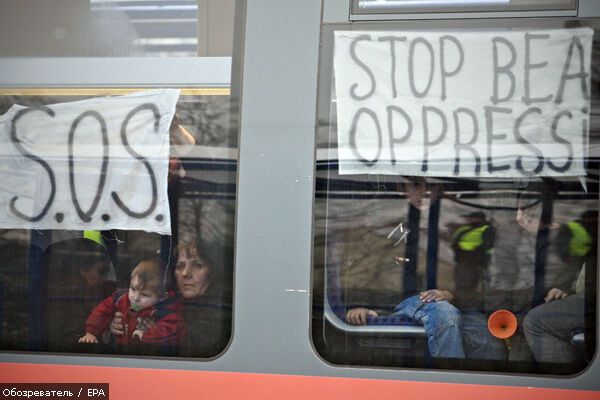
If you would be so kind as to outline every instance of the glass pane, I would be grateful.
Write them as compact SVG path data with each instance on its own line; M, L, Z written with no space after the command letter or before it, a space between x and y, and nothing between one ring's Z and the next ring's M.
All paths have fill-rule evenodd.
M144 56L159 57L232 56L234 0L92 0L88 1L72 0L31 0L19 1L1 0L0 5L0 34L3 38L0 48L0 56L7 57L121 57Z
M0 350L10 350L172 356L212 358L224 352L231 336L234 227L237 160L237 99L229 87L232 73L234 1L192 0L155 1L63 0L13 2L0 0L3 42L0 46L0 62L7 72L0 88L0 182L0 235L3 249L0 253Z
M391 14L412 13L435 12L462 12L485 11L507 11L556 10L576 10L576 0L353 0L352 7L353 14Z
M171 355L214 357L224 350L231 332L233 228L234 224L237 146L237 135L229 126L231 115L229 97L204 95L198 89L180 97L170 128L171 151L164 177L155 169L159 189L161 180L166 182L171 235L126 228L116 229L10 229L1 230L4 246L0 284L3 315L1 342L2 349ZM99 166L97 159L84 152L88 136L98 136L97 130L88 126L75 132L73 189L82 210L91 210L85 196L85 180L96 182L105 175L105 187L99 191L99 206L90 214L91 224L110 213L111 220L119 219L119 211L114 205L106 209L104 200L111 197L110 187L125 169L120 169L119 144L108 145L107 172L98 176ZM66 179L68 158L63 156L66 138L64 132L53 131L52 125L46 135L24 145L31 154L42 154L55 176L56 192L71 191ZM64 95L6 96L1 98L0 114L11 115L7 110L17 104L27 107L49 106L58 115L67 106L75 107L76 112L86 112L81 101L89 98L99 102L108 97L88 96L68 96ZM152 273L160 273L161 283L156 291L144 294L157 296L149 307L136 310L132 293L120 298L134 282L143 260L157 260ZM38 168L27 159L15 158L2 161L3 204L9 204L16 191L9 188L16 176L9 176L16 162L26 170L19 179L27 175L43 188L48 176L43 171L32 175ZM59 209L64 215L63 225L74 213L75 205L58 193L45 218L60 225L54 213ZM128 325L124 335L110 334L112 320L117 311L127 317ZM166 324L169 334L152 336L152 327L143 328L135 318L147 317L151 324ZM152 195L148 184L135 185L136 174L133 170L126 180L146 200ZM33 137L24 116L22 125L17 122L17 136L24 142ZM78 343L93 322L100 325L93 330L97 344ZM49 137L57 137L55 152L49 155L41 152ZM130 144L141 153L143 148L135 144L135 132L128 128ZM24 198L19 197L14 203L16 208L28 213ZM116 190L127 204L133 197L122 188ZM139 341L131 335L136 329L147 333ZM148 182L148 173L138 161L144 181ZM44 115L31 112L33 121L43 120ZM95 172L86 170L84 163L95 164ZM141 229L153 231L149 219ZM134 211L140 211L149 201L143 200ZM114 116L110 109L103 109L103 115ZM101 308L99 302L117 302ZM42 190L44 200L48 198L48 190ZM147 162L155 168L155 159ZM110 317L98 313L110 311ZM12 224L3 217L5 226ZM79 221L82 228L89 224ZM99 315L109 319L101 321Z
M324 26L318 111L315 216L313 340L319 353L330 362L343 365L436 368L553 374L571 374L584 369L595 353L596 315L598 203L598 62L597 21L522 20L417 22Z

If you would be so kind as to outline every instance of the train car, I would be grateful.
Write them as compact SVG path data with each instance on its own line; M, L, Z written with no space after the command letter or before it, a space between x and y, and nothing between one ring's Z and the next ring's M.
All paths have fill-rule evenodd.
M600 399L598 344L598 223L600 160L600 2L591 0L0 0L0 309L0 388L4 397L287 399L398 399Z

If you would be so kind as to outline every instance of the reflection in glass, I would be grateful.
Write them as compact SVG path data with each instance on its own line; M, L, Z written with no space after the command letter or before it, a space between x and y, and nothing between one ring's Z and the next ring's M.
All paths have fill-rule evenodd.
M180 98L173 121L166 121L166 131L171 142L171 152L165 154L165 175L171 219L171 235L116 229L98 230L1 230L4 246L0 271L1 347L6 350L27 350L119 354L144 354L195 357L215 357L225 349L231 333L233 227L237 146L235 130L229 130L230 104L225 96L184 96ZM134 305L143 302L128 292L136 290L143 294L153 285L139 281L136 264L160 258L160 283L164 288L155 305L138 310ZM202 296L189 296L189 281L179 279L178 266L181 245L188 249L184 253L202 261L209 282ZM31 107L75 100L75 98L56 96L3 96L0 108L2 114L16 103ZM174 328L170 338L151 334L167 321ZM98 306L108 302L115 306L102 308L103 318L98 318ZM87 153L75 145L75 156L84 158ZM54 157L52 162L68 164L66 157ZM148 172L138 159L145 181L149 182ZM80 340L89 329L95 340ZM82 129L80 135L91 132L100 138L95 124L93 131ZM26 148L40 155L32 143L26 142ZM109 147L112 163L118 146ZM90 216L98 222L101 214L97 212ZM114 312L112 316L103 315L108 308ZM71 203L63 205L65 210L72 210ZM147 184L141 192L150 194ZM101 196L110 196L109 190L104 190ZM2 192L10 193L10 187L4 187ZM145 149L132 145L141 153ZM131 200L122 192L125 202ZM90 205L86 203L81 205L86 210ZM45 200L49 193L41 192ZM144 199L143 206L151 202ZM98 180L98 170L93 179Z
M234 0L143 0L139 1L101 0L82 1L78 0L31 0L18 2L7 0L1 0L0 5L0 33L3 38L0 48L1 57L185 57L208 56L232 56L233 10L235 4Z
M470 101L495 87L469 73L461 78L475 79L477 89L472 97L467 85L450 95L425 62L422 69L407 71L402 51L437 49L436 29L423 34L419 23L407 23L406 30L380 29L377 24L364 27L365 32L336 27L325 27L321 70L315 210L313 340L318 353L330 362L343 365L437 368L554 374L571 374L584 369L595 352L598 182L599 170L596 151L598 139L597 65L598 41L591 45L590 87L582 84L591 91L590 117L583 122L583 154L577 162L583 173L570 176L553 173L543 177L532 173L494 177L493 168L480 177L472 173L477 162L452 174L455 153L426 145L454 135L455 121L468 114L463 110L443 121L442 112ZM479 139L492 136L492 151L481 157L482 171L487 161L498 167L519 153L504 147L501 157L495 158L493 147L497 131L482 122L479 127L463 125L456 143L474 145L479 131ZM533 121L521 132L546 155L553 167L566 165L564 155L544 153L545 122ZM459 22L467 28L444 22L444 34L464 41L480 38L481 22ZM394 62L372 69L375 56L366 49L369 41L386 43L385 50L398 56ZM572 34L559 23L513 23L521 31L535 35L538 29L558 29L563 34ZM335 64L332 49L340 43L357 70L345 76L343 63ZM481 66L467 56L472 49L464 45L462 62L471 73ZM515 327L509 319L487 319L499 310L517 321L515 334L502 335ZM490 35L503 36L503 21L484 26ZM410 74L421 77L422 86L411 86ZM489 96L473 106L477 113L483 110ZM460 55L448 52L456 69L460 64ZM380 80L390 66L394 80ZM526 169L532 170L538 159L532 157ZM578 124L573 137L577 141L582 131ZM532 84L532 93L548 86ZM514 108L526 95L508 103ZM557 77L543 75L546 85ZM571 24L594 27L595 22ZM502 129L502 135L510 136L512 129ZM415 30L421 32L420 40L413 37ZM477 27L477 35L471 34L470 26ZM470 157L477 152L462 148ZM429 155L429 165L420 161ZM451 171L437 176L433 171ZM426 95L428 81L432 94ZM430 162L435 151L436 162Z

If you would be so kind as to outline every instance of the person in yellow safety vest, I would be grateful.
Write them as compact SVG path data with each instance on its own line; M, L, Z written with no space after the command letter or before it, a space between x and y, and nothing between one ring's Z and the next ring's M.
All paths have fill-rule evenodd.
M504 342L492 336L487 328L487 319L484 307L484 282L488 265L490 261L496 230L487 219L485 213L478 211L461 216L465 222L452 231L451 240L455 261L454 278L454 304L460 311L462 315L462 333L464 346L471 349L470 358L476 359L505 360L507 356L507 349Z
M485 213L478 211L463 215L464 224L455 229L452 235L452 245L455 261L455 270L454 277L456 297L455 302L459 308L475 308L481 310L483 306L482 288L485 270L489 264L496 232L494 228L487 220Z
M568 257L583 257L589 254L595 241L595 236L597 236L598 210L587 210L581 214L580 219L567 223L566 226L570 232L571 239L568 242Z
M597 252L598 210L587 210L581 214L579 219L566 223L560 227L556 240L560 258L564 263L564 267L553 281L552 288L548 291L548 295L555 299L565 297L575 291L574 283L583 264L595 265Z
M559 373L564 373L559 365L584 361L582 356L572 344L573 333L584 329L587 321L595 321L595 315L593 310L585 306L586 296L590 294L595 297L595 293L585 293L585 271L595 274L597 266L598 210L587 210L581 214L579 219L562 225L555 241L564 267L549 286L543 303L529 311L524 320L523 326L525 335L536 361L544 363L545 372L554 373L555 367Z

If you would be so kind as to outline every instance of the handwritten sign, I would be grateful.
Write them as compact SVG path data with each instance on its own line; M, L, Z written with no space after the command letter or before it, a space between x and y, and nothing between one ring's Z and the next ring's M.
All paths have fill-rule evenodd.
M337 108L339 174L389 174L426 176L473 177L583 176L588 140L590 108L591 48L593 31L588 28L566 30L442 32L421 31L407 32L335 31L334 71Z
M74 102L29 108L15 105L0 118L0 227L24 229L63 229L84 230L91 229L106 230L110 229L137 230L170 234L170 216L167 195L167 182L169 151L169 129L179 94L179 90L152 90L119 97L104 97Z

